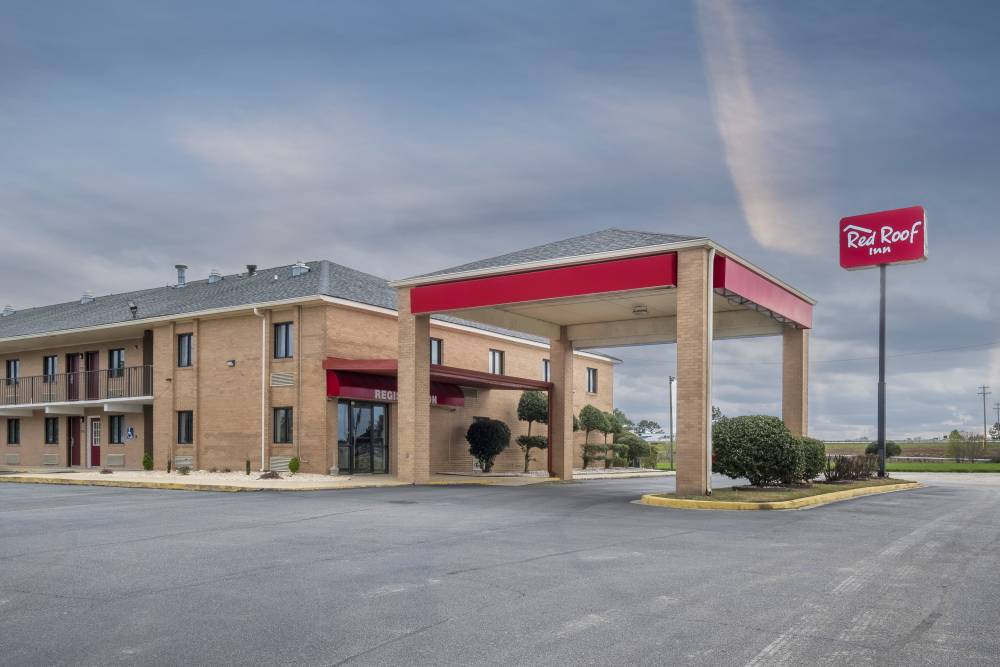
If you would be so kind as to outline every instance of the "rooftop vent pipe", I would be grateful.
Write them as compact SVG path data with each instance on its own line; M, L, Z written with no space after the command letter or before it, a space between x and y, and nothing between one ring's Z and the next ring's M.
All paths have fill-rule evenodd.
M15 313L14 309L11 304L6 304L0 312L0 316L5 317L9 316Z
M291 274L293 277L300 276L310 271L310 267L301 261L297 261L291 268Z
M246 267L248 276L254 276L257 270L257 265L255 264L247 264Z
M177 271L177 287L184 287L186 284L186 275L187 265L182 264L178 264L174 266Z
M217 269L213 269L209 274L207 282L210 284L216 283L222 280L222 275Z
M94 297L90 291L85 291L82 295L80 299L80 304L88 304L94 302Z

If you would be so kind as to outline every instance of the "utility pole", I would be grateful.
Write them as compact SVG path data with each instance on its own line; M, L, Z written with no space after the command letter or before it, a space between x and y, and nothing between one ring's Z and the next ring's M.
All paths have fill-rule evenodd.
M881 479L886 477L886 360L886 264L879 264L880 276L880 294L878 347L879 351L878 366L877 422L877 431L879 459L879 471L878 475Z
M984 426L983 437L983 449L987 449L987 439L988 435L987 420L987 397L992 393L989 386L982 385L976 395L981 395L983 398L983 422Z
M669 412L669 448L670 468L674 469L674 427L673 404L673 385L675 380L675 376L669 376L669 400L668 404Z

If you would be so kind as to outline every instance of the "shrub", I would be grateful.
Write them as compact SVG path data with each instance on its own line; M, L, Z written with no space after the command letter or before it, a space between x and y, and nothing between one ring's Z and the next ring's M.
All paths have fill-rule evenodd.
M816 478L824 472L827 463L824 443L817 439L806 437L801 437L797 439L800 450L801 466L801 480L807 482Z
M176 472L181 475L184 476L188 475L191 471L191 467L186 465L181 465L176 468Z
M795 480L801 476L800 451L795 439L779 417L758 415L721 419L713 425L713 471L735 478L746 477L753 486L771 486Z
M212 466L214 467L209 468L208 472L210 473L214 473L218 472L218 471L217 467Z
M508 447L510 439L510 430L504 422L493 419L478 419L471 424L466 435L466 440L470 443L469 453L478 460L484 472L491 472L496 457Z
M281 479L281 476L276 471L270 470L272 471L267 471L262 473L259 477L259 479Z
M624 447L624 457L630 465L638 465L641 459L649 457L654 448L647 442L640 437L632 433L626 431L618 435L616 442L620 445Z
M867 454L858 456L839 455L828 458L824 473L826 480L830 482L854 480L862 480L871 478L877 470L879 461L877 456Z
M231 468L227 467L222 468L222 470L223 473L230 473L232 472Z
M902 452L902 448L895 441L886 441L886 457L889 458L899 456ZM865 447L865 454L879 456L879 446L878 442L873 442Z
M300 468L300 460L298 457L294 457L289 460L288 467L290 473L294 474L298 472Z
M143 469L147 471L151 471L154 466L154 462L152 456L147 453L143 455L142 464Z
M251 461L248 457L245 461L245 474L249 476L251 473Z
M531 431L534 422L547 424L548 416L548 397L541 391L524 391L520 397L517 409L517 415L519 420L527 422L528 426L528 435L518 437L516 441L524 453L524 472L528 473L531 459L531 450L535 448L544 449L548 447L548 441L546 437L538 436L532 436Z
M548 445L548 440L546 436L528 435L517 436L516 441L518 445L522 450L524 454L524 465L523 472L528 473L531 459L531 450L536 448L539 449L547 449Z
M609 427L605 413L592 405L588 404L582 408L579 417L580 428L585 432L585 441L582 452L583 467L587 468L592 461L604 459L607 448L603 444L590 444L589 439L591 433L595 431L608 433Z

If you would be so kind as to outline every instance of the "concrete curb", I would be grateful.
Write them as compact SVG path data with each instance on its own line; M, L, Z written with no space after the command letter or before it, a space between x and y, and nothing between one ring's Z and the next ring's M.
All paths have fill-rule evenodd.
M169 490L222 492L288 492L311 491L329 491L366 488L379 488L412 485L400 483L389 484L379 483L330 486L274 487L274 488L251 486L224 485L174 482L164 482L124 480L97 480L0 476L0 483L44 484L130 488L137 488Z
M919 488L924 486L916 481L898 484L851 489L783 501L761 502L719 501L667 498L653 494L643 495L638 503L646 505L679 509L712 510L792 510L813 507L864 496L880 494Z

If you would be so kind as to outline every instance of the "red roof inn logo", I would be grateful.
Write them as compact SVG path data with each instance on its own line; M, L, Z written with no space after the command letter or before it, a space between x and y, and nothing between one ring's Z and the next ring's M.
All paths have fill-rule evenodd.
M842 218L840 222L840 263L843 268L851 270L868 268L884 264L893 264L923 261L927 259L927 240L926 215L922 206L911 207Z

